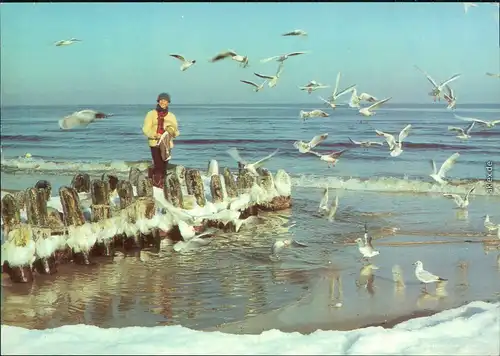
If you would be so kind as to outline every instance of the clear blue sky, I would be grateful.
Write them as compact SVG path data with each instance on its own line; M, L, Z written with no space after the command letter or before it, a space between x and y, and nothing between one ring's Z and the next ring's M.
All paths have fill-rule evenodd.
M452 84L461 103L495 103L500 97L500 80L486 76L484 72L500 73L499 27L495 12L499 9L491 4L482 4L465 14L461 3L140 3L126 3L0 4L1 44L1 85L2 105L35 104L151 104L159 92L168 91L174 103L270 103L315 102L318 95L328 95L331 90L319 90L310 96L296 87L314 79L322 83L334 85L337 72L342 71L341 87L357 83L360 92L367 92L380 98L392 96L395 103L416 103L429 102L430 83L412 66L416 63L439 82L458 72L463 76ZM239 79L258 81L253 71L272 75L277 69L277 62L259 63L260 59L288 52L310 50L310 54L288 59L277 87L256 93ZM243 69L230 60L209 64L209 58L228 47L249 56L250 67ZM184 73L179 70L180 62L167 54L178 53L199 61ZM81 43L65 47L54 47L53 42L72 37L83 39ZM294 29L303 29L309 33L308 38L279 36Z

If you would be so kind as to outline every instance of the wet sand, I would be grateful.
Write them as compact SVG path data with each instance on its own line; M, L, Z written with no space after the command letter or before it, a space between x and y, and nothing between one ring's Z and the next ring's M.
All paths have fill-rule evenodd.
M484 237L481 217L498 203L498 196L475 196L467 212L455 211L451 202L438 195L340 191L340 206L333 223L314 215L322 190L295 189L293 208L278 214L264 214L258 225L245 227L239 234L219 234L210 245L192 253L178 254L168 248L158 254L144 251L112 259L100 258L95 266L61 266L58 275L38 277L33 285L12 285L2 274L2 323L32 328L51 328L63 325L84 323L104 327L179 325L199 330L219 330L236 333L259 333L264 330L279 329L286 331L345 330L371 325L391 325L398 320L455 307L474 300L498 300L500 289L500 256L499 243L494 236ZM377 269L364 266L353 240L361 235L364 221L368 224L375 246L381 253L370 261ZM428 285L426 295L415 278L412 263L418 260L424 262L424 268L450 280L443 286ZM269 260L270 247L275 239L287 237L305 242L309 247L283 250L279 262ZM404 286L394 282L393 267L399 265ZM485 239L492 241L489 251L481 241ZM292 229L282 226L298 222Z
M276 296L274 303L259 291L258 279L242 273L237 276L250 281L238 290L234 280L227 286L229 295L215 302L208 300L204 303L203 297L208 291L201 286L206 277L169 279L165 273L154 273L160 264L146 265L148 253L135 252L125 257L119 256L113 260L102 257L93 259L97 264L90 266L62 265L55 276L40 276L33 285L12 284L6 275L2 273L2 323L39 329L71 324L84 323L103 327L171 325L178 324L200 330L216 330L231 333L258 334L265 330L276 329L287 332L311 333L317 330L347 330L370 326L392 327L398 323L411 318L430 315L442 310L456 307L474 300L499 301L500 250L495 246L485 252L483 244L462 244L450 249L450 245L421 245L417 247L397 247L398 252L388 256L384 246L379 248L384 257L369 265L359 262L356 268L339 269L335 267L315 269L305 272L280 270L274 272L274 284L283 288L265 294ZM422 292L421 285L415 280L409 256L421 255L424 267L449 279L444 285L428 285L426 293ZM409 262L401 266L404 286L395 283L392 274L395 259ZM233 314L232 322L224 322L220 314ZM226 303L236 303L237 299L244 309L236 307L227 309ZM187 286L198 286L199 290L182 290ZM225 278L217 275L212 284Z

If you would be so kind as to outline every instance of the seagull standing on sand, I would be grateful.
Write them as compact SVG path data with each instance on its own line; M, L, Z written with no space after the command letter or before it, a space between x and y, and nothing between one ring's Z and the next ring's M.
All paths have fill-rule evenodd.
M324 134L314 136L308 143L305 142L300 140L293 143L293 146L298 149L300 153L306 153L310 151L310 150L318 145L328 138L328 133L324 133Z
M301 110L298 117L304 121L309 118L322 117L329 117L330 115L322 110L316 109L309 112Z
M417 66L415 64L415 68L417 69L425 75L430 83L432 84L433 88L429 95L434 97L434 102L436 102L436 98L440 100L440 95L446 85L451 82L457 79L462 75L460 74L456 74L444 81L440 84L438 85L434 79L426 72Z
M340 151L329 153L331 154L322 154L318 152L312 151L312 150L307 153L313 154L320 158L321 161L323 161L327 162L327 165L330 169L330 167L334 167L339 157L345 152L349 150L345 149Z
M93 110L85 109L87 110L82 110L74 113L60 120L59 121L59 125L61 129L66 130L70 129L77 126L87 126L91 123L98 119L101 119L113 116L113 114L107 114Z
M436 164L434 160L431 160L433 171L430 175L437 183L441 184L445 184L447 183L444 179L447 172L452 168L456 161L460 156L459 152L452 154L442 165L439 170L440 171L437 171Z
M299 29L297 29L283 34L281 35L284 36L308 36L307 32L303 30Z
M457 138L466 140L470 138L470 133L475 124L474 120L472 123L468 125L465 129L458 127L449 126L448 129L450 131L454 131L458 133Z
M186 70L190 67L196 63L196 60L186 60L182 55L174 54L170 54L170 56L176 58L182 62L180 69L181 71L185 71Z
M254 88L253 90L256 92L258 92L263 89L264 86L267 82L267 80L266 80L259 85L251 81L241 80L240 81L242 82L253 86Z
M330 95L329 101L331 104L332 108L335 108L335 101L340 97L354 90L356 85L355 84L348 87L340 91L339 90L339 85L341 74L341 72L338 72L336 80L336 84L331 96Z
M423 269L423 264L421 261L417 261L412 265L416 265L415 271L415 275L418 280L422 283L424 284L424 290L426 290L426 284L430 283L434 283L442 281L447 281L447 279L444 279L429 272Z
M212 62L212 63L226 58L231 57L232 60L239 62L242 67L245 68L248 66L249 62L248 57L237 54L234 50L227 50L229 51L222 52L213 57L210 61Z
M474 186L465 194L464 198L457 194L443 194L443 196L449 198L453 198L457 206L461 209L465 209L467 208L469 204L469 200L468 199L470 194L474 191L476 187Z
M376 102L368 107L362 108L359 111L360 114L366 117L369 117L377 114L373 111L370 110L376 109L391 99L393 97L389 97L387 98L386 98Z
M267 63L268 62L276 59L277 62L283 62L289 58L293 56L309 53L310 52L304 51L295 51L297 52L292 52L287 54L269 57L270 58L263 59L259 62L263 63Z
M83 41L75 38L71 38L70 40L61 40L54 43L55 46L67 46L73 44L77 42L79 42Z
M407 137L412 126L413 125L409 124L403 128L399 134L397 142L392 134L391 134L376 130L375 131L378 136L384 136L389 147L391 156L395 157L399 156L403 152L402 145L403 140Z
M360 108L360 102L363 101L374 103L378 101L379 100L375 97L369 94L364 92L362 93L358 96L356 87L353 87L351 91L352 91L352 94L349 102L349 106L352 108Z
M240 162L243 166L242 168L247 170L253 175L256 177L260 177L256 169L262 166L267 161L275 155L279 150L280 149L277 149L272 153L256 162L251 164L241 158L237 149L238 148L232 148L226 151L233 159L235 159L239 164Z
M500 120L487 121L475 118L471 118L459 116L455 114L454 113L455 118L465 121L471 122L477 122L477 123L485 126L488 128L493 128L496 124L500 124Z
M269 80L268 85L271 88L275 86L283 70L285 64L281 63L280 64L275 75L273 76L264 75L257 73L254 72L254 75L263 79Z

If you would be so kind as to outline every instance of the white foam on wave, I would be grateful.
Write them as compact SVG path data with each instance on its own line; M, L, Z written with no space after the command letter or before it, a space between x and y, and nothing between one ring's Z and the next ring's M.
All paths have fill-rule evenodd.
M47 173L53 172L57 174L63 172L69 175L80 172L87 172L91 173L95 172L99 172L99 173L112 171L117 172L128 173L131 167L136 167L141 170L145 170L151 163L146 161L136 162L117 161L103 162L67 161L48 161L38 158L32 158L18 157L20 158L3 159L1 160L2 170L11 171L29 171L27 172L37 171Z
M464 184L458 186L449 184L445 185L440 185L436 183L426 182L419 180L411 180L407 178L381 177L367 179L334 177L323 177L312 175L304 175L292 178L292 185L296 187L309 188L325 188L325 186L334 189L338 189L386 192L402 192L425 193L436 193L440 194L445 193L466 194L474 183ZM490 192L486 190L484 184L477 185L473 195L489 195L500 196L500 183L493 183L494 191Z
M292 176L292 185L298 187L311 188L324 188L325 184L334 189L363 190L385 192L434 193L447 193L466 194L472 183L458 186L450 185L442 186L429 181L411 180L407 178L387 177L380 177L365 179L350 177L320 176L313 175ZM11 171L23 171L30 172L35 171L46 174L65 174L69 176L81 172L87 172L91 175L111 172L122 175L127 175L131 167L136 167L142 170L146 170L150 163L145 161L139 162L111 161L99 163L57 162L45 161L41 159L30 158L2 159L2 170ZM489 195L500 196L500 183L493 182L493 193L486 191L484 184L479 184L473 194L478 195ZM204 183L206 197L210 195L210 176L200 173Z
M208 354L215 355L228 354L239 355L246 354L259 355L263 354L284 355L340 355L363 354L417 355L432 354L477 355L498 355L500 351L498 336L500 332L500 303L493 304L477 301L458 308L447 310L428 317L412 319L397 325L393 328L371 327L345 331L317 331L308 335L281 332L277 330L266 331L258 335L244 335L226 334L218 331L212 332L197 331L180 326L101 328L91 325L67 325L52 329L38 330L5 325L1 325L2 347L2 354L44 354L48 355L81 354L181 355Z

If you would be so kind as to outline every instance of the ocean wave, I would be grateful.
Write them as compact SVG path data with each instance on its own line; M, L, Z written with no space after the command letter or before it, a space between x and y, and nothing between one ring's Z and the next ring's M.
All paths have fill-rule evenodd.
M327 186L333 189L341 189L361 191L371 191L401 193L448 193L465 194L473 184L477 184L474 195L485 195L500 196L500 181L496 180L492 182L493 192L488 191L484 182L477 179L459 180L453 180L448 184L443 186L430 181L426 181L415 178L411 179L406 177L402 178L387 176L372 177L367 179L352 177L344 177L309 175L292 176L292 185L301 188L323 188ZM33 173L41 173L49 175L73 175L77 173L86 172L92 174L113 173L126 178L131 167L136 167L141 170L145 170L152 163L148 161L122 161L100 162L68 161L47 161L37 158L1 159L1 172L12 173L16 172Z
M431 182L427 182L420 180L411 180L406 178L386 177L381 177L365 179L350 177L328 177L312 175L303 175L299 177L292 177L292 185L297 187L308 188L324 188L327 186L333 189L341 189L361 191L370 191L400 193L445 193L466 194L473 184L477 184L474 195L485 195L500 196L500 181L493 181L493 192L489 191L483 181L473 180L468 180L452 181L446 185L441 185Z
M27 173L38 172L46 174L59 174L63 173L69 175L83 172L96 173L113 172L127 174L131 167L137 167L138 169L145 170L152 163L149 161L121 161L99 162L75 161L48 161L38 158L28 158L18 157L20 158L8 159L2 159L1 164L1 170L5 172L10 173L22 171Z

